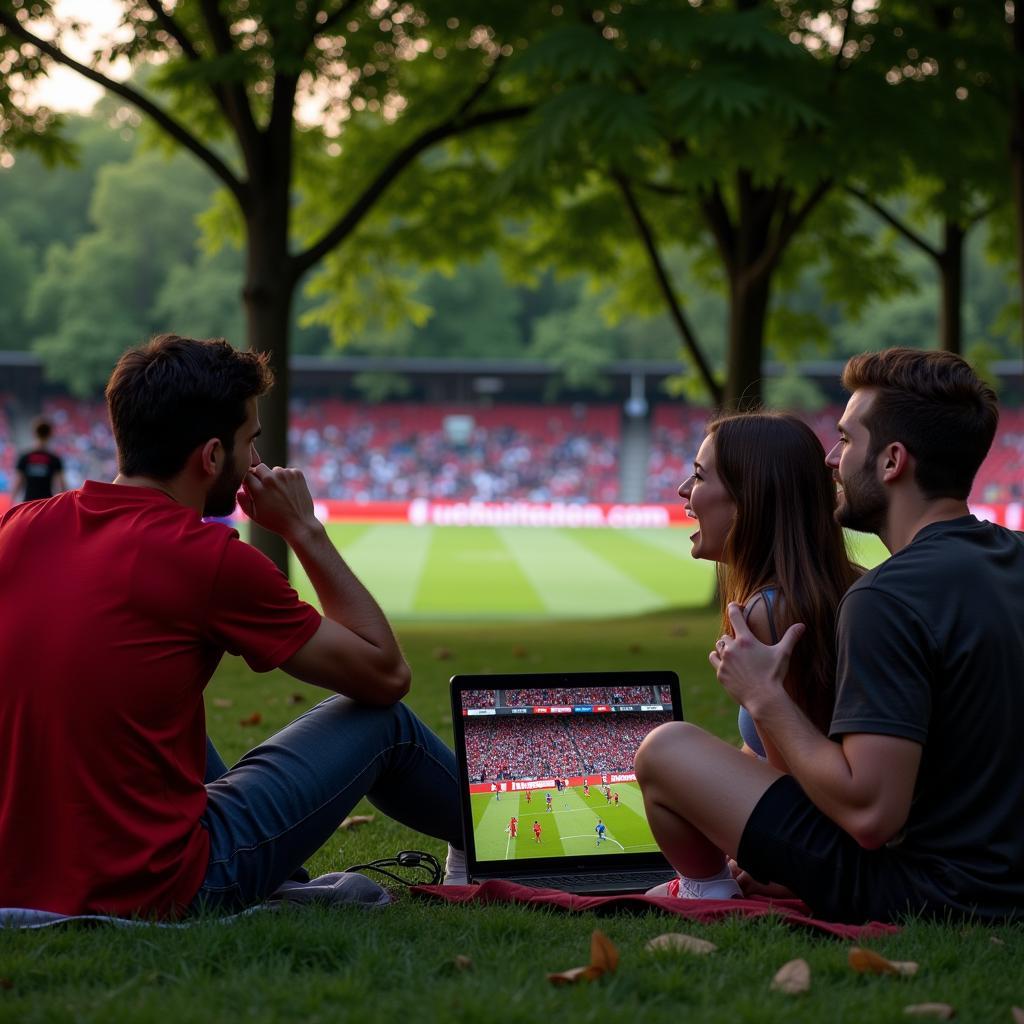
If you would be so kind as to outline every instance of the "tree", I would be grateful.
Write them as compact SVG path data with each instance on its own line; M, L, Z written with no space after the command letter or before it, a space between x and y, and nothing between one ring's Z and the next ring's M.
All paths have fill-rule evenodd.
M529 108L499 93L501 66L531 31L531 19L514 5L495 5L469 0L425 1L417 7L394 0L181 0L173 6L160 0L122 0L124 32L85 61L76 60L67 47L71 27L59 20L53 0L0 0L0 51L5 66L35 77L54 64L71 68L135 108L153 128L201 162L218 180L227 199L221 206L245 243L245 274L242 294L249 347L269 352L278 387L262 405L263 455L270 464L287 462L288 361L291 317L296 287L306 274L347 240L402 172L431 148L473 130L523 116ZM36 118L33 128L48 134L44 111L26 115L25 99L5 91L0 96L8 122ZM146 86L116 79L109 69L120 56L137 66L156 61ZM285 569L288 550L281 539L257 528L253 540ZM302 107L313 109L308 120L300 117ZM13 141L31 141L19 129ZM546 10L532 20L546 21Z
M1002 9L982 4L971 10L947 0L914 0L908 3L892 0L881 9L879 39L870 57L892 86L892 102L903 109L903 143L892 159L863 169L864 182L848 184L848 190L934 263L939 275L941 303L939 341L944 350L959 353L963 350L963 303L965 243L969 232L1008 198L1004 167L1002 128L1007 114L998 85L997 70L1007 62ZM885 192L913 197L908 217L885 201ZM932 240L921 225L937 221L939 240ZM943 131L920 131L918 125L939 125Z
M532 198L537 216L551 226L530 239L529 260L547 254L593 272L621 273L621 253L631 235L638 240L658 295L672 316L696 373L715 404L731 405L760 398L763 354L773 286L796 238L822 210L825 197L861 162L881 157L886 139L884 111L866 132L863 114L877 103L885 81L862 70L861 51L867 44L867 20L839 0L817 6L740 0L713 0L703 3L625 3L597 12L548 36L529 51L523 62L543 80L549 98L541 105L514 159L510 177L520 203ZM724 383L707 356L708 346L697 336L663 254L670 245L681 245L713 259L729 298Z

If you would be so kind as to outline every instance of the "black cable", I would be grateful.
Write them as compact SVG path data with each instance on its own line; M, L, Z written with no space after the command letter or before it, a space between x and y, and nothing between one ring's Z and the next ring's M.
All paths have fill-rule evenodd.
M407 850L398 852L395 857L379 859L365 864L354 865L345 869L345 873L373 871L407 886L422 884L436 885L441 883L443 876L443 870L437 858L428 852ZM410 881L386 869L393 866L410 870L423 870L430 873L430 881Z

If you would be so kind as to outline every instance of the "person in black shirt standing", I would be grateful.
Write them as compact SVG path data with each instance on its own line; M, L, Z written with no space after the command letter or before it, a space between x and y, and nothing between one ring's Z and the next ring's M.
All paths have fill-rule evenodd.
M937 917L970 915L993 921L1024 917L1024 772L1019 747L1024 730L1024 541L1010 530L978 520L967 510L969 487L994 438L999 415L994 394L963 360L950 353L895 349L852 358L842 376L851 397L838 425L840 440L827 458L840 489L836 517L846 527L879 535L893 556L853 584L839 606L837 629L837 696L828 736L816 729L782 688L791 653L798 655L802 626L795 623L775 646L761 645L750 632L737 605L729 607L733 634L721 637L709 657L721 684L750 714L784 756L790 775L754 760L692 725L674 722L653 732L638 751L636 766L652 829L666 855L684 877L679 891L691 896L713 888L722 850L736 858L738 879L748 893L773 882L805 900L818 916L844 921L891 920L909 914Z
M38 442L35 447L21 455L16 464L17 473L12 498L12 503L48 498L65 489L62 459L49 449L49 442L52 432L52 426L46 419L38 419L33 429Z

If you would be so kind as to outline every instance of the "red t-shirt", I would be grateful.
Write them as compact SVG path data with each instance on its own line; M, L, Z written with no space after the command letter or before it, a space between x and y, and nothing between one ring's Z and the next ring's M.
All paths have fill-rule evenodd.
M0 906L61 911L170 916L192 901L205 875L209 854L208 836L198 821L206 808L204 689L225 651L242 656L254 671L268 671L289 659L317 631L320 615L301 600L273 564L224 525L203 523L195 513L157 490L87 482L82 489L11 509L0 522Z

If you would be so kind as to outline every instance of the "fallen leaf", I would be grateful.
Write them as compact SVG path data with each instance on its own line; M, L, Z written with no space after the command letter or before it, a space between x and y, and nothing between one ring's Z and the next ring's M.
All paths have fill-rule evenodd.
M287 699L287 703L292 705L301 703L305 701L305 696L300 693L292 693Z
M809 964L803 959L794 959L783 965L776 973L771 983L771 989L790 995L799 995L809 991L811 983L811 974Z
M227 709L233 707L233 700L226 698L214 698L212 702L215 707Z
M1016 1006L1011 1006L1011 1014L1014 1024L1024 1024L1024 1009Z
M997 946L1001 946L1005 945L1005 941L997 936L993 935L990 935L990 943Z
M951 1020L957 1015L954 1007L945 1003L930 1002L930 1003L913 1004L904 1007L904 1014L912 1016L929 1017L944 1020Z
M848 956L849 966L858 973L879 974L886 974L909 977L915 975L919 969L919 965L914 962L891 961L869 949L854 946L850 950Z
M468 955L459 954L453 958L452 963L455 969L459 971L468 971L474 969L474 964L472 959Z
M686 636L688 632L687 627L682 625L678 625L669 630L669 635L679 637Z
M635 643L631 643L627 649L629 653L640 653L644 650L641 644Z
M667 933L656 937L648 941L645 947L647 951L653 952L670 950L687 952L693 954L704 955L715 951L718 947L712 942L682 933Z
M453 653L449 648L439 647L434 650L433 655L436 660L449 660L453 657Z
M356 815L348 816L342 821L338 827L339 830L344 830L371 823L374 819L376 815L371 814L367 815Z
M512 650L513 657L520 658L525 658L528 653L525 647L521 646L515 646Z
M596 928L592 933L591 944L591 966L607 972L614 972L617 968L619 960L619 954L617 948L605 934Z
M239 723L242 726L252 726L259 725L262 721L262 715L258 710L246 718L240 720Z
M618 950L608 937L595 928L591 938L590 965L583 967L578 967L547 975L549 981L556 985L572 984L583 980L592 981L605 973L616 971L619 959Z
M13 989L14 984L12 980L7 978L0 978L0 989L5 990L9 990Z
M603 972L591 966L573 968L562 972L553 973L549 973L547 977L552 984L559 985L572 984L584 980L588 981L593 980L600 976Z

